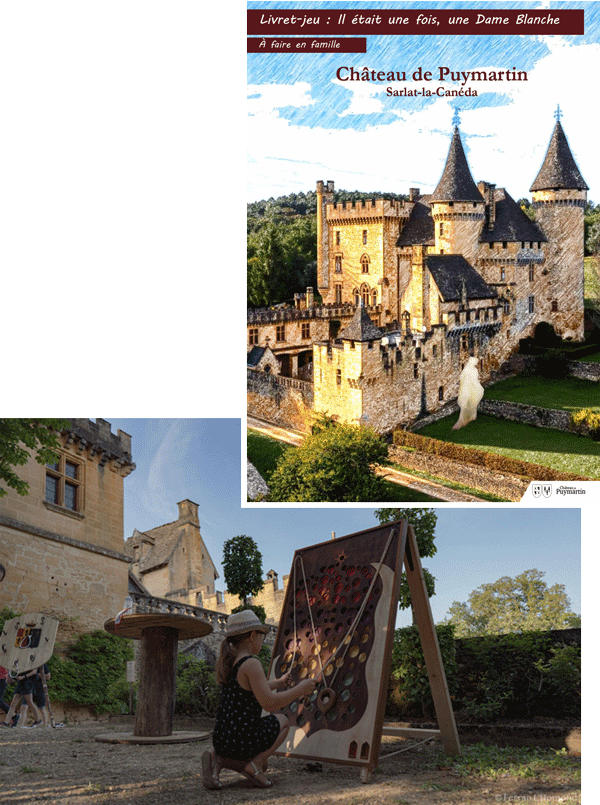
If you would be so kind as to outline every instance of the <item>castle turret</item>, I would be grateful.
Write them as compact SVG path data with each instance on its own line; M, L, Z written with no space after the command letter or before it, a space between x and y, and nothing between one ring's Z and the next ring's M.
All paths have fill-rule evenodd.
M562 338L579 340L583 338L583 297L584 213L588 188L577 166L560 122L561 112L559 106L555 114L556 122L543 163L531 187L536 220L550 242L546 267L548 271L547 299L538 301L548 309L547 318Z
M316 191L317 197L317 281L320 294L325 296L330 287L329 266L329 253L330 249L329 238L329 229L327 224L326 211L326 205L333 202L334 194L334 182L329 180L326 184L322 181L317 181Z
M463 254L470 263L474 262L477 255L479 234L485 219L485 202L472 177L463 148L458 126L455 125L453 136L442 176L431 197L431 210L435 228L435 254Z

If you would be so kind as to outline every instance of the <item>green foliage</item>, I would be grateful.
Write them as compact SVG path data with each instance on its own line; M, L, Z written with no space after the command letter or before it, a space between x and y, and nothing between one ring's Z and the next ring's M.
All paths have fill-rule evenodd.
M323 427L307 437L299 448L285 452L271 477L271 501L316 502L354 502L383 500L385 487L381 478L374 473L373 465L386 460L388 447L373 429L340 423L332 427Z
M247 603L232 609L232 614L243 611L249 610L254 612L262 623L266 623L266 612L264 608L260 605L255 605Z
M600 413L590 408L585 408L576 412L571 415L571 421L573 425L579 428L583 427L595 441L600 441Z
M133 659L132 641L111 635L103 631L95 631L81 636L74 645L69 648L64 658L54 655L48 663L52 678L52 698L60 701L91 706L96 713L115 712L122 712L122 691L116 683L126 678L126 661Z
M179 654L177 658L177 679L175 712L180 715L196 715L200 714L210 717L215 717L219 701L219 690L214 671L206 662L184 654Z
M58 435L62 429L69 428L69 421L62 419L0 419L0 478L7 486L15 489L19 495L27 495L29 490L29 484L21 479L12 467L24 466L33 452L36 461L43 465L57 462L57 451L60 446ZM0 486L0 498L7 494L7 490Z
M586 206L584 214L584 231L585 255L597 255L600 251L600 205L595 205L590 200Z
M554 645L548 632L530 632L519 634L491 635L461 639L457 652L459 689L457 697L466 714L482 721L489 721L505 717L529 717L533 715L578 715L580 707L580 647Z
M262 575L262 556L255 542L250 536L239 535L225 542L222 563L225 581L227 585L227 589L230 594L241 597L245 605L247 597L257 594L264 586Z
M550 769L555 769L565 772L570 779L576 780L580 779L580 764L579 759L568 756L565 750L546 749L535 747L502 747L480 743L464 745L459 756L451 757L447 755L439 744L432 747L434 756L433 764L435 768L446 769L450 766L453 773L463 777L481 777L489 779L496 779L509 777L518 778L529 778L542 775Z
M10 607L4 606L0 611L0 633L4 627L4 623L21 614L11 609Z
M420 557L433 557L437 551L435 544L435 530L437 522L437 515L434 509L416 508L383 508L375 511L375 515L380 523L386 523L401 519L407 519L414 529ZM403 570L399 598L400 609L408 609L411 605L411 599L405 572ZM424 567L423 572L429 598L435 594L435 577Z
M427 716L433 714L433 700L419 633L416 625L395 630L392 655L391 689L388 704L388 711L398 711L402 715L411 715ZM449 689L452 695L456 687L456 663L454 633L452 627L444 624L436 626L436 632Z
M457 637L492 634L501 634L539 630L568 628L571 624L569 619L573 614L570 610L570 603L565 591L564 585L556 584L549 588L543 580L544 573L535 569L530 569L513 578L505 576L492 583L484 584L469 594L468 603L454 602L449 609L450 617L449 621L455 628Z

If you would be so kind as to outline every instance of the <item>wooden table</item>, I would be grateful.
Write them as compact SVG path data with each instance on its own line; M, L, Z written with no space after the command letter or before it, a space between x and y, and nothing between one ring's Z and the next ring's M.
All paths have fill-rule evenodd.
M212 633L212 625L195 617L173 613L141 613L122 616L119 624L115 624L115 619L108 620L104 625L105 630L114 635L141 640L140 677L134 731L134 737L148 738L171 736L172 732L175 701L178 640L197 638Z

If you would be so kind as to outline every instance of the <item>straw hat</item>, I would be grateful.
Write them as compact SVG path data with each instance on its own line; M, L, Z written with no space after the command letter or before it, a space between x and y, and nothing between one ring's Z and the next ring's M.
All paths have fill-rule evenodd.
M268 627L264 625L253 611L249 610L244 611L232 614L228 617L226 635L227 638L255 631L259 631L266 634L268 631Z

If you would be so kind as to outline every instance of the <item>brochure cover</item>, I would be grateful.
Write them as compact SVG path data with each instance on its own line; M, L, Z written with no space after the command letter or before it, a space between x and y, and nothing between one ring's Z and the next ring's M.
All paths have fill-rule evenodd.
M304 434L320 419L369 426L382 435L419 427L421 434L462 446L485 447L509 456L508 436L485 436L480 429L488 416L492 432L498 418L570 432L573 409L592 410L579 416L588 455L581 463L564 444L523 451L521 459L568 475L537 472L535 494L548 497L556 490L548 482L599 478L598 442L590 438L596 401L559 401L557 379L568 357L586 364L578 376L597 381L597 354L590 348L584 357L574 348L586 344L598 310L596 189L600 182L591 86L600 63L599 10L597 3L279 3L251 2L248 6L248 288L248 415ZM546 357L542 388L504 399L496 391L496 381L526 368L541 343ZM526 489L502 490L499 496L518 501ZM417 441L405 436L404 446L415 450ZM561 346L560 359L547 348Z

